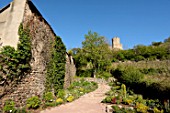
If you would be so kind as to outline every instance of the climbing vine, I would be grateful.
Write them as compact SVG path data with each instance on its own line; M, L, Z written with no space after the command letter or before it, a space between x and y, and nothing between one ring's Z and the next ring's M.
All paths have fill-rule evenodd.
M29 63L31 59L31 42L29 34L29 30L27 30L23 29L23 25L21 24L20 24L18 32L19 36L19 42L17 46L17 49L12 48L14 47L9 46L5 46L1 49L0 58L1 56L0 65L0 75L1 81L6 81L2 83L5 83L10 80L11 81L15 80L19 80L29 71L31 67L30 67Z
M54 90L55 95L57 93L59 89L63 89L64 80L65 72L65 67L66 59L65 54L66 56L66 50L65 46L62 41L60 37L56 35L55 40L53 47L51 51L52 51L52 56L48 65L46 80L46 91L48 92Z

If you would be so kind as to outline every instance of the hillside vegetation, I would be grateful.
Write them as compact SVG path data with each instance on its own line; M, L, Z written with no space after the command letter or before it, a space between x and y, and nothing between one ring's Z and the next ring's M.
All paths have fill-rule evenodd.
M165 112L169 112L170 86L170 38L166 38L164 42L153 42L150 46L140 45L136 45L133 49L123 50L111 50L108 44L105 40L105 38L99 35L95 32L89 32L85 37L85 41L82 42L82 48L75 48L70 51L70 54L73 54L77 69L77 76L89 77L88 76L108 79L110 77L115 77L120 82L126 85L128 89L134 91L135 93L143 95L144 98L149 100L150 99L159 99L160 105L163 107L158 107L159 110L154 106L156 111L162 110ZM139 105L148 106L143 103L135 103Z
M115 51L113 54L113 62L122 61L130 60L131 61L136 61L151 60L149 61L158 60L165 60L170 59L170 38L166 38L164 42L153 42L150 46L140 45L135 46L133 49L123 50L119 51Z

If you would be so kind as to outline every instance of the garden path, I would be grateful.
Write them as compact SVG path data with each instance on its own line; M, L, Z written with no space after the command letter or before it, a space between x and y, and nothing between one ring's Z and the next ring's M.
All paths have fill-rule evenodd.
M109 92L110 87L104 82L98 82L98 89L97 89L94 91L90 93L86 94L78 99L74 101L73 102L58 106L59 107L56 107L39 112L41 113L107 113L105 112L106 108L106 105L101 103L101 101L105 98L105 94L108 90Z

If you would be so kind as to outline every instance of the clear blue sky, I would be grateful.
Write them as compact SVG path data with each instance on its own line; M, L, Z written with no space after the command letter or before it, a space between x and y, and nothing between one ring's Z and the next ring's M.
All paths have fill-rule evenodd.
M32 0L46 20L48 21L54 30L57 35L61 36L63 41L68 49L76 47L81 47L81 43L84 39L84 35L88 33L89 30L96 32L105 37L111 42L111 38L117 36L121 38L121 42L125 49L130 48L136 45L141 44L148 45L155 41L162 41L170 36L170 0ZM13 0L0 0L0 8L7 4Z

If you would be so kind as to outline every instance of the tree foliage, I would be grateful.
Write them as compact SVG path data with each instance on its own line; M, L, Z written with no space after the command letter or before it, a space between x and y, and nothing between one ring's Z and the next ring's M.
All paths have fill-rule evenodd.
M154 60L158 59L161 60L170 59L170 46L169 39L170 38L166 39L164 43L160 42L153 42L152 45L148 46L142 45L138 45L133 48L133 49L117 51L113 52L112 62L129 60L133 61L150 60Z
M74 58L76 62L76 66L78 71L78 76L79 74L79 72L85 71L93 77L95 76L96 72L102 71L106 71L108 66L111 64L111 50L109 49L109 45L104 37L99 35L98 33L89 31L88 34L85 35L85 39L82 43L82 48L74 48L73 51Z

